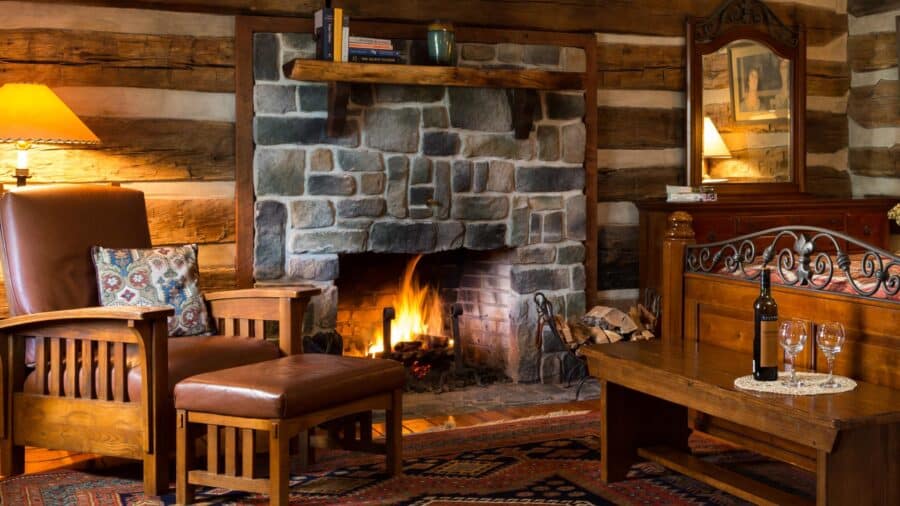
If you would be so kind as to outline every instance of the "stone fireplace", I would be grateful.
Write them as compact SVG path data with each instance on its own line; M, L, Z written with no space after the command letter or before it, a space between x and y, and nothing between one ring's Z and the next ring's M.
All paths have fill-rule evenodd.
M461 303L460 333L464 339L466 360L501 369L514 380L525 382L541 380L541 352L537 346L534 294L540 290L552 300L559 313L572 317L585 313L585 248L584 99L582 91L542 91L529 138L514 138L510 93L501 89L353 85L344 133L336 138L326 136L327 85L287 80L281 73L281 64L294 58L314 56L314 42L307 34L257 34L255 38L254 167L256 202L254 273L256 281L317 284L325 290L312 303L303 326L306 333L336 329L343 335L345 353L363 354L371 344L370 330L389 301L406 264L413 255L423 254L417 274L440 291L444 304ZM460 46L460 65L531 67L553 70L583 70L584 53L567 47L469 44Z

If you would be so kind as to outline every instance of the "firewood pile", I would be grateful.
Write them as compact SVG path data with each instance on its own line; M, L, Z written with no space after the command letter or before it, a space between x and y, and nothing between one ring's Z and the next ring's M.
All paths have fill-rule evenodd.
M559 315L555 316L556 324L562 338L570 348L576 348L587 343L612 343L624 340L649 340L655 337L653 330L656 325L657 317L642 304L638 303L630 308L627 313L615 308L603 306L595 306L579 320L567 321Z

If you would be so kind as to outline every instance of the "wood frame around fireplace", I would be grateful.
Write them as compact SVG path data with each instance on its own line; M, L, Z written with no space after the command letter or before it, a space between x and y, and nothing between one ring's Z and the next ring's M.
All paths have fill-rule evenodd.
M238 287L251 287L253 283L254 204L253 169L254 144L253 135L253 88L253 38L255 33L308 33L313 31L313 20L308 18L293 18L250 16L237 16L235 23L235 83L236 87L235 138L236 171L235 176L236 238L236 279ZM551 45L584 49L586 59L585 70L582 74L585 96L585 115L584 119L586 143L584 156L586 211L585 271L586 275L585 292L588 308L596 304L598 255L597 232L597 92L597 47L593 34L568 32L505 30L463 26L455 26L456 42L494 44L503 43ZM422 39L426 31L424 24L363 21L353 19L354 35L416 40Z

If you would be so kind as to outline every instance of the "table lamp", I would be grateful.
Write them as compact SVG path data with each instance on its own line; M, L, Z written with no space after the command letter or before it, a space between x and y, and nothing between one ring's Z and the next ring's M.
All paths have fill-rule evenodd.
M99 139L56 94L45 85L34 84L8 83L0 87L0 143L15 143L18 150L18 156L15 174L18 186L24 186L29 175L27 152L32 144L99 144Z
M704 181L711 178L710 177L706 160L710 158L717 159L725 159L733 157L710 117L704 117L704 118L703 130L702 177Z

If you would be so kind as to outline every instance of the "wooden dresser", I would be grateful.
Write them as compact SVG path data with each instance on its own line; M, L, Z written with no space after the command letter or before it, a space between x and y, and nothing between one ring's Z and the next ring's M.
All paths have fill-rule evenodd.
M658 291L660 274L662 238L666 229L666 219L673 211L687 211L693 218L693 227L698 242L714 242L778 226L793 225L817 226L837 231L884 249L888 249L890 232L886 213L895 204L895 199L819 199L801 195L787 197L745 196L706 203L670 203L660 200L638 202L640 224L639 249L640 283L641 293L648 287Z

